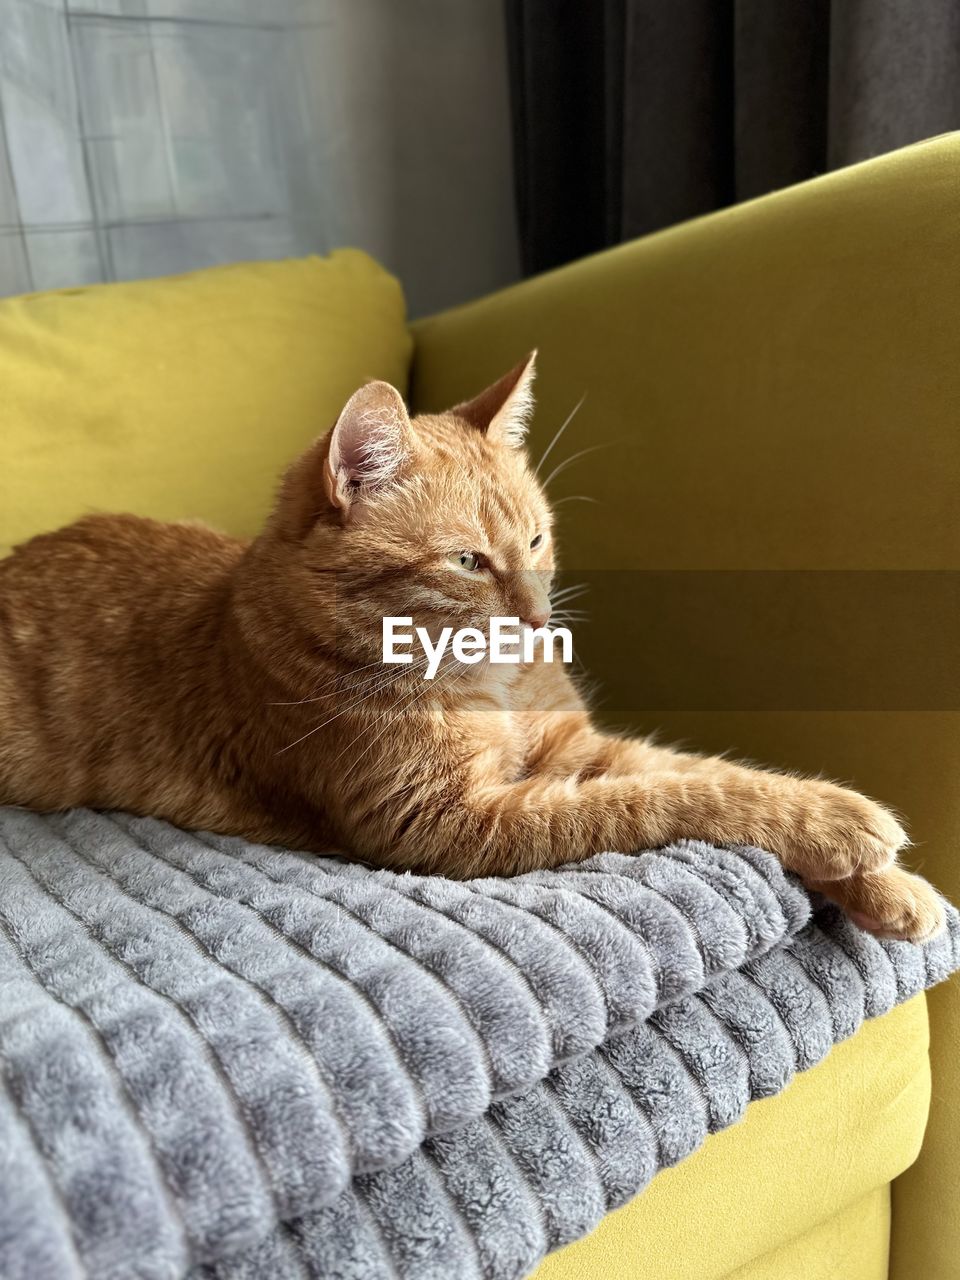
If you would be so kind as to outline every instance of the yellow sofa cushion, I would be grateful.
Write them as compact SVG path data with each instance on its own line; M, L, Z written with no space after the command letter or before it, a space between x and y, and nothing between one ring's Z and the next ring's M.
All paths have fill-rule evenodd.
M854 1037L836 1047L822 1064L798 1076L782 1095L752 1104L742 1122L712 1137L690 1159L660 1174L636 1200L605 1218L593 1235L550 1256L534 1274L534 1280L636 1280L653 1276L665 1280L715 1280L776 1274L779 1280L809 1280L818 1275L845 1280L875 1280L886 1271L888 1212L875 1213L881 1202L866 1197L886 1185L914 1161L922 1143L930 1099L927 1009L923 994L866 1025ZM826 1224L855 1204L871 1208L872 1224L863 1222L859 1248L825 1260L822 1271L809 1270L803 1260L802 1239L812 1232L826 1239L836 1234ZM772 1255L770 1267L760 1261Z
M309 440L329 426L348 395L365 379L381 377L405 390L412 349L400 284L364 253L341 249L328 257L228 266L176 277L31 295L0 302L0 550L93 511L127 511L163 519L200 518L239 536L255 534L266 513L279 471Z

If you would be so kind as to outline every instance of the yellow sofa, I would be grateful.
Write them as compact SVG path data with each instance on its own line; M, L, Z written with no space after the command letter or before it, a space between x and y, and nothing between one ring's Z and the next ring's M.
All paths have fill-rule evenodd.
M564 439L565 453L604 443L557 479L555 497L595 496L600 504L560 503L565 562L588 571L953 570L960 559L960 359L960 135L951 135L621 247L412 326L406 328L397 284L366 257L349 251L321 261L243 266L162 281L68 291L0 303L0 549L92 509L128 509L165 518L200 516L241 535L257 528L282 462L328 424L343 396L364 377L388 377L407 392L415 410L447 406L486 383L534 345L540 350L539 404L531 448L541 450L585 390L589 398ZM868 1025L779 1097L753 1105L743 1123L722 1134L579 1242L545 1261L537 1280L603 1277L613 1280L957 1280L960 1275L960 989L956 980ZM960 901L960 865L953 850L960 827L960 712L949 707L792 710L789 688L763 710L652 710L639 721L629 704L604 707L610 718L698 744L851 780L906 812L917 844L913 861L943 890ZM603 635L591 640L595 675L615 685L617 648Z
M952 134L631 243L417 324L411 395L416 409L452 404L533 346L540 348L539 404L532 448L542 448L585 390L580 432L566 432L567 450L610 442L569 469L556 496L593 495L601 505L563 504L564 563L588 570L957 570L960 564L960 134ZM956 1280L960 1275L960 984L955 980L928 994L933 1093L926 1130L926 1024L921 1006L908 1006L865 1029L779 1098L755 1105L744 1124L717 1138L582 1241L545 1262L537 1280L590 1276L642 1280L812 1280ZM641 726L678 740L852 781L907 814L916 846L909 860L955 900L960 900L960 711L947 700L922 709L652 711ZM956 616L933 641L956 652ZM612 706L612 719L629 721L631 708ZM791 706L789 690L774 705Z

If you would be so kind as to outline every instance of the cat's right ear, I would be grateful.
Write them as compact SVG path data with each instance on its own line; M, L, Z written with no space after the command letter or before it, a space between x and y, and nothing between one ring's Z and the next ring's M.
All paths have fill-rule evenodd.
M365 492L392 482L397 476L409 454L411 426L402 397L389 383L377 381L362 386L348 401L330 435L329 448L323 470L323 485L329 504L340 510L343 521L348 519L354 500Z
M374 381L363 386L351 396L328 435L317 442L292 466L285 479L280 496L281 520L288 533L300 538L309 531L324 506L337 512L342 523L347 523L358 500L396 479L411 451L412 429L405 405L398 391L386 382Z

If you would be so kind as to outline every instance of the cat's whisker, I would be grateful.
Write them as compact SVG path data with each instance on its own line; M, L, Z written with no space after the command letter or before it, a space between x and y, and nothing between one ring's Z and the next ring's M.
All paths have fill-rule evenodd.
M346 780L356 769L359 762L381 739L391 725L395 723L418 701L428 692L435 691L448 676L453 668L442 669L437 678L431 682L425 682L425 688L409 698L403 706L398 708L388 723L367 747L354 760L350 769L341 780L341 787ZM378 723L388 715L392 709L389 709L368 726L339 753L334 762L338 761ZM457 672L458 676L464 673L468 668L463 667Z
M534 470L534 476L538 475L541 467L585 401L587 393L585 391L553 437L541 456Z
M376 688L371 692L377 692L388 687L402 676L426 670L430 660L425 656L407 664L386 664L383 672L345 691L349 693L355 692L357 688L376 682ZM396 665L403 669L397 671L391 669Z
M552 603L557 604L577 598L590 590L589 584L583 583L573 584L552 592L550 598Z
M352 710L379 694L398 681L402 675L409 675L426 668L428 664L425 659L410 666L405 664L399 673L393 674L389 677L354 701L348 704L339 711L313 727L294 741L279 750L276 754L282 754L296 746L347 712Z
M542 483L544 488L547 488L553 479L554 479L576 461L585 456L592 453L610 447L607 443L590 446L575 453L557 465L546 479Z
M331 677L328 682L328 691L295 701L283 701L268 703L269 706L282 707L294 707L308 705L327 700L345 692L351 692L365 684L380 678L383 673L377 672L367 680L356 682L352 687L338 683L345 678L340 676Z
M356 674L375 666L382 664L382 658L381 658L358 668L353 668L345 674L349 675L352 674Z
M590 496L577 494L578 495L568 495L561 498L554 500L552 504L554 507L565 502L574 501L579 501L599 505L599 500Z
M377 665L381 668L372 675L351 683L343 683L334 692L349 694L353 693L360 689L379 681L383 677L389 677L394 674L403 674L391 671L394 664L385 663L381 660ZM420 658L414 666L418 667L426 661ZM410 664L399 664L408 668ZM347 676L342 678L346 680Z
M396 674L388 669L394 664L387 664L381 659L364 667L357 668L355 672L348 672L330 677L327 686L332 686L329 692L291 702L275 702L266 705L279 706L300 706L325 700L344 693L349 694L378 680L383 676ZM376 666L381 669L362 680L355 680L351 683L346 683L352 675ZM420 659L415 666L426 665L425 660Z
M371 668L383 665L382 657L360 667L351 669L342 675L334 678L338 679L344 679L348 677L356 675Z
M267 704L274 706L297 706L319 701L334 695L337 691L348 690L368 682L364 681L356 682L350 687L341 683L349 678L373 667L384 667L382 658L372 662L340 674L331 675L326 678L325 685L334 689L331 693L312 695L299 700L275 702ZM376 679L380 672L375 672L369 679ZM339 689L335 687L339 685Z
M576 608L577 602L588 593L588 588L584 587L551 599L551 620L561 616L574 616L583 611L583 604Z

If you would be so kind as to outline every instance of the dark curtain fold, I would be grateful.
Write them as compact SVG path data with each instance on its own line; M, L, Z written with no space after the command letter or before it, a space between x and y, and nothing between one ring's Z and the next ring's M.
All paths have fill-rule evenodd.
M524 271L535 273L594 250L960 126L960 0L506 0L515 154L516 193Z

